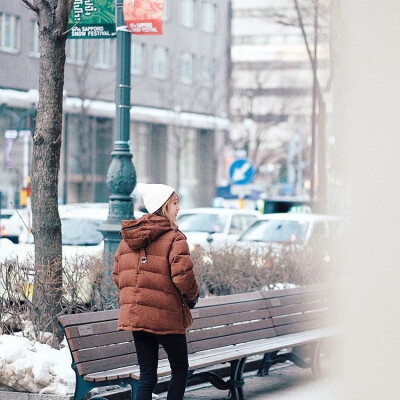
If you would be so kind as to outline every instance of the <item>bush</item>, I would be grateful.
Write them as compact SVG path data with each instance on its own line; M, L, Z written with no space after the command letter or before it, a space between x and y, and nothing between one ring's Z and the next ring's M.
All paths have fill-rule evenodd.
M218 247L210 246L206 248L201 247L192 253L196 273L200 286L201 296L215 296L245 292L265 288L270 289L279 288L283 285L302 285L325 282L331 279L331 273L330 266L324 254L316 244L312 244L306 247L302 247L298 245L265 245L258 247L252 247L233 244L227 244Z
M54 285L48 285L54 283L56 278L52 268L46 268L46 276L41 282L35 277L34 260L29 258L22 261L17 258L0 263L0 334L12 334L18 332L32 340L36 340L57 347L59 347L54 335L58 326L57 318L42 311L52 308L47 306L54 301ZM100 310L115 308L118 303L118 293L110 277L103 279L105 275L105 268L101 259L96 257L77 256L64 262L63 269L62 293L60 306L61 314ZM34 304L32 300L34 284L43 291L42 304Z
M324 250L316 244L304 248L297 245L247 247L231 244L217 247L201 248L192 253L196 275L200 285L200 293L202 297L232 294L258 290L263 288L272 289L288 285L301 285L325 282L332 277L331 266L326 262ZM11 334L17 332L32 339L58 347L53 335L56 329L57 318L40 311L52 308L47 306L54 297L54 293L49 293L49 282L55 282L51 268L46 268L48 272L43 282L34 281L34 261L29 259L22 261L16 259L0 263L0 334ZM64 262L62 298L60 307L61 313L73 313L118 308L118 292L101 259L94 257L79 256ZM32 304L33 282L46 294L42 301L47 304ZM38 328L46 326L46 333Z

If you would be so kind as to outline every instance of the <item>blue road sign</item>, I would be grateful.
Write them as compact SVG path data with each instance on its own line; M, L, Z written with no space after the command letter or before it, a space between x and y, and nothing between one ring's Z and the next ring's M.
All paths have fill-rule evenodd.
M240 185L244 185L252 182L254 176L255 170L253 162L245 158L235 160L230 166L229 173L230 179L233 184Z

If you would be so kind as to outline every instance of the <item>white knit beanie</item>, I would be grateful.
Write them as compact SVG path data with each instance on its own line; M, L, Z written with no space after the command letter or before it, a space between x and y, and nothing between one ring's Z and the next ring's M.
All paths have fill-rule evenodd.
M143 200L144 205L149 213L153 213L159 209L169 198L175 190L171 187L167 185L161 184L154 184L138 183L136 187Z

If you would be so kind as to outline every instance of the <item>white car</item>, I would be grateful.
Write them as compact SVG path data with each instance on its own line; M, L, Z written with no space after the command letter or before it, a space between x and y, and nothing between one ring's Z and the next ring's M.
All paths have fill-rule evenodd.
M1 220L1 237L8 239L14 243L18 243L20 235L25 233L29 229L31 229L31 211L27 208L15 210L13 214L7 219Z
M298 213L293 212L287 213L264 214L243 232L238 239L238 242L284 243L293 244L306 244L315 239L322 240L329 239L341 221L341 217L336 216L307 213Z
M15 214L15 210L11 208L1 208L0 211L0 220L4 220L8 219Z
M208 243L217 242L232 242L237 240L241 232L254 222L261 214L257 210L237 209L215 208L203 207L205 208L196 208L181 210L178 215L177 222L179 228L186 236L191 250L198 245L204 246Z

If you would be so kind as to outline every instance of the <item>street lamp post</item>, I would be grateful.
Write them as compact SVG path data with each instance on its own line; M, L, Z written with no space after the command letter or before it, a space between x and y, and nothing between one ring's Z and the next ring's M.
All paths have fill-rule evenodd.
M123 15L123 0L116 0L117 54L116 53L117 66L116 89L116 122L117 138L114 144L113 152L111 153L112 159L107 175L107 183L110 191L109 202L109 213L106 222L102 225L100 229L104 236L104 261L107 268L107 276L111 275L111 270L113 263L113 257L116 251L121 238L119 234L121 227L121 221L125 219L133 219L133 203L131 194L136 185L136 172L132 160L132 154L129 147L130 127L130 89L131 37L131 33L125 29L125 23Z

